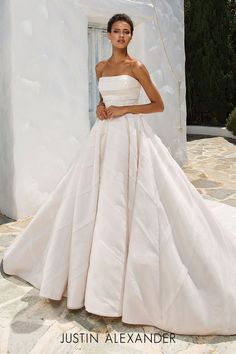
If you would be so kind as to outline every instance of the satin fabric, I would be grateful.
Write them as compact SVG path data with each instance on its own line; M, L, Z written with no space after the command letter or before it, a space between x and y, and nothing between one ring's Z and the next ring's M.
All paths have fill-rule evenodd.
M39 289L39 297L61 300L62 296L67 296L67 307L71 309L85 308L88 312L105 316L121 316L124 323L150 325L179 334L236 334L236 208L217 202L204 199L190 182L159 137L155 135L141 114L126 114L106 121L97 119L79 154L64 176L24 230L4 253L3 268L6 274L17 275ZM100 77L99 88L106 106L117 105L137 104L141 85L136 79L128 75Z

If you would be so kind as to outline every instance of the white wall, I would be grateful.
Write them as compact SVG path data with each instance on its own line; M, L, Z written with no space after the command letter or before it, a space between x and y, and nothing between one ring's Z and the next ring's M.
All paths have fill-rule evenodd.
M0 3L0 211L4 212L7 216L16 215L16 209L14 193L14 175L15 171L14 160L14 131L13 116L11 100L11 57L10 36L11 18L9 2L8 0L1 0Z
M4 121L1 142L2 151L6 152L7 162L1 157L0 164L1 175L0 188L4 197L0 201L0 212L17 219L27 215L33 215L68 169L78 153L81 145L89 133L88 68L87 27L88 21L106 24L108 19L115 13L126 12L134 20L135 26L134 38L130 47L130 53L145 63L165 102L165 112L156 114L150 114L145 117L152 127L155 133L159 135L179 164L185 161L185 89L183 33L183 0L175 0L171 4L164 0L158 2L158 22L156 22L156 14L150 1L136 2L125 1L57 0L2 0L0 4L1 27L0 42L7 49L3 57L4 70L0 67L0 89L6 100L0 99L0 119ZM11 52L7 39L8 27L11 27ZM180 105L182 116L182 131L179 127ZM182 81L181 92L178 97L178 80ZM9 11L5 10L7 2L11 4ZM140 101L147 99L143 93Z
M33 215L52 189L64 174L77 152L81 143L89 132L89 123L87 118L88 104L87 63L86 51L87 35L87 17L82 15L77 6L62 0L49 1L39 0L11 0L11 45L12 49L11 94L13 118L7 129L14 132L12 138L6 141L7 149L13 148L12 155L14 170L14 175L8 177L15 179L9 191L1 202L0 211L11 217L18 218L28 215ZM16 208L12 209L7 202L11 194L14 197ZM1 181L3 189L9 181ZM84 51L82 55L81 46Z
M155 24L155 28L153 41L157 38L155 51L151 45L147 56L152 62L152 69L153 75L159 85L163 97L166 103L165 110L161 118L161 123L157 130L158 133L166 145L177 162L181 165L185 163L187 159L186 148L186 103L185 94L186 90L185 75L185 57L184 34L184 0L176 0L172 1L166 0L154 0L155 10L156 16L154 20ZM151 59L156 55L157 61ZM151 125L155 127L152 118Z

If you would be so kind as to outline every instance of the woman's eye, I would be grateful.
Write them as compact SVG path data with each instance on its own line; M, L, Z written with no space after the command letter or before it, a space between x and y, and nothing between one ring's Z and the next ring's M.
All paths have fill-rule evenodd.
M131 32L127 31L125 32L123 33L125 34L129 34ZM116 33L120 32L117 30L112 31L115 33Z

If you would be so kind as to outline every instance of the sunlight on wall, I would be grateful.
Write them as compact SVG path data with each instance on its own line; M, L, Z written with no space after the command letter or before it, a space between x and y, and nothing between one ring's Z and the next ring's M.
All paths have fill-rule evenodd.
M0 73L1 90L0 107L1 112L6 112L1 119L5 119L2 135L9 138L1 140L3 150L8 159L0 163L1 173L0 190L2 194L0 211L13 218L18 218L28 215L33 215L65 173L78 154L81 146L88 136L90 130L89 113L89 91L94 90L89 84L88 59L88 23L95 23L105 26L109 18L115 13L125 12L133 19L135 26L134 36L129 48L130 54L143 62L148 69L163 98L165 105L165 111L157 114L149 114L144 117L156 133L162 140L178 163L183 164L186 158L186 131L184 30L183 0L163 0L144 1L58 0L47 1L43 0L3 0L1 4L0 19L4 26L0 33L1 49L5 56ZM140 103L148 102L146 95L142 89ZM11 36L9 50L9 41L4 40L10 31ZM6 86L6 75L7 74L8 85Z

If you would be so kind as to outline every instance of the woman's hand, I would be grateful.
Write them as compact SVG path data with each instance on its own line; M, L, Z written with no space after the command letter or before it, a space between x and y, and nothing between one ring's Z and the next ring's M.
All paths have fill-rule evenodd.
M126 107L124 106L110 106L106 109L107 111L108 118L118 117L126 114Z
M107 109L104 104L98 104L97 106L96 113L97 117L101 120L108 119L121 116L125 114L126 114L126 107L124 106L109 106Z
M104 104L98 104L96 109L96 113L97 117L101 120L106 119L108 118L107 113L107 112L106 108Z

